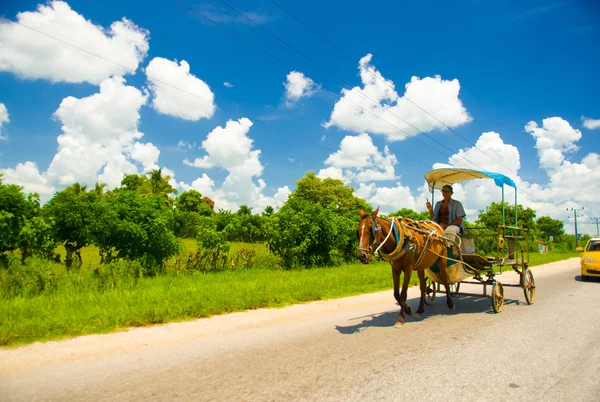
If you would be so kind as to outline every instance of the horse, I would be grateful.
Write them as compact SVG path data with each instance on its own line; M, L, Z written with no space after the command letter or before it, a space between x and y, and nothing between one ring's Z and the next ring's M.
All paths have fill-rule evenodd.
M418 272L421 294L420 303L415 315L419 316L424 313L425 297L427 288L424 270L436 262L440 270L440 277L445 287L447 304L450 311L454 311L455 307L449 289L447 266L447 259L448 254L444 238L444 230L436 223L432 221L416 221L405 218L392 218L396 228L392 228L392 222L378 217L379 207L368 215L361 208L360 213L361 220L356 230L359 244L358 257L363 264L368 264L373 254L381 248L387 251L379 254L391 264L394 289L394 297L400 306L400 313L395 325L404 324L405 315L413 316L412 309L406 304L408 284L413 270ZM400 273L404 274L401 294L399 292Z

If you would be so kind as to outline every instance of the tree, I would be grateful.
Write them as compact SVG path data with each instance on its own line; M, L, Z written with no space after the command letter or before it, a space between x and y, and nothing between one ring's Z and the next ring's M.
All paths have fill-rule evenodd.
M23 261L32 256L47 259L53 259L56 246L56 240L54 235L52 218L45 218L42 216L35 216L26 221L19 234L18 244L21 251L21 257Z
M22 192L23 187L12 184L3 184L0 174L0 253L15 250L18 246L19 235L26 222L26 219L32 215L36 206L36 199L38 203L39 208L39 199L32 195L27 199Z
M478 218L475 223L495 231L502 222L502 204L500 203L493 202L484 211L480 209ZM518 220L516 226L526 228L531 230L535 229L535 219L536 211L530 208L525 208L519 204L517 206L517 216ZM515 210L514 206L507 203L505 203L505 224L515 226L514 220Z
M426 220L430 219L430 216L428 211L422 212L417 212L409 208L403 208L399 210L390 214L389 216L400 216L411 219L416 220Z
M164 202L164 197L160 195L154 195L143 197L133 191L118 191L107 194L101 201L101 212L95 232L96 242L101 251L104 262L116 259L140 259L143 265L152 273L156 273L155 269L161 267L165 259L179 252L180 244L170 228L173 221L173 211Z
M274 212L274 210L272 206L267 206L262 214L263 216L270 217Z
M65 191L72 192L76 195L81 195L81 194L86 192L87 188L87 184L82 184L78 182L75 182L74 184L69 187L66 188Z
M204 216L211 216L214 212L212 208L206 200L207 197L203 197L201 193L195 190L191 189L186 191L185 191L178 196L174 203L177 210L187 212L194 212Z
M139 174L126 174L122 180L121 183L122 188L133 191L137 191L144 181L144 179L148 179L146 177L138 175Z
M168 200L170 199L169 194L178 194L178 191L169 184L170 176L162 176L162 169L155 169L149 172L150 177L144 177L145 179L137 189L140 194L144 197L148 197L152 195L158 195L167 199Z
M295 197L290 197L277 213L273 214L266 223L266 237L269 248L273 253L281 257L283 264L285 268L301 266L307 267L316 266L332 266L355 257L356 237L355 232L356 222L344 216L337 216L338 210L333 204L326 206Z
M252 208L248 207L246 204L242 204L239 208L236 214L240 216L247 215L251 215L252 213Z
M104 191L107 186L107 184L105 183L96 183L95 187L93 191L100 197L101 197L104 195Z
M551 235L556 238L564 233L563 226L564 226L563 222L559 220L555 220L548 216L543 216L538 218L536 222L537 228L543 237L544 239L548 240Z
M77 187L73 186L53 195L54 196L43 209L44 218L53 223L53 230L55 238L65 247L66 253L66 265L69 270L72 266L74 253L76 253L81 263L80 249L88 245L94 241L94 228L97 223L98 213L98 195L94 192L87 193L82 191L77 191Z
M336 215L340 216L348 214L348 217L358 216L361 208L368 212L372 210L365 200L355 196L353 188L344 184L342 180L329 178L323 179L318 178L313 172L308 172L304 177L296 182L297 187L289 196L287 202L291 199L296 199L303 200L320 205L324 208L330 208Z

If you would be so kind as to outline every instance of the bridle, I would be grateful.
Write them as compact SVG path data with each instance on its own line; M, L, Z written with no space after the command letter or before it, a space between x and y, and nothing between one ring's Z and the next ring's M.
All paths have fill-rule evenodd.
M359 236L359 251L366 251L369 255L373 253L372 252L374 246L377 241L378 233L381 233L381 227L378 223L376 219L372 215L368 215L368 218L371 222L371 235L370 244L368 249L361 247L362 243L362 232Z

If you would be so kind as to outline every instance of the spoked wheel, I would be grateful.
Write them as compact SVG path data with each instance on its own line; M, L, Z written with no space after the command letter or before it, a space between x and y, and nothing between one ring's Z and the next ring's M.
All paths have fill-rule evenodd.
M449 290L452 297L456 296L459 292L460 286L460 282L457 283L449 285Z
M526 268L523 273L523 288L526 300L529 305L533 304L535 300L535 284L533 275L530 269Z
M433 302L435 298L436 290L435 282L433 282L428 276L426 279L426 288L425 303L430 306Z
M504 300L503 287L501 283L500 282L496 282L492 289L492 305L494 312L498 313L502 311L504 304Z

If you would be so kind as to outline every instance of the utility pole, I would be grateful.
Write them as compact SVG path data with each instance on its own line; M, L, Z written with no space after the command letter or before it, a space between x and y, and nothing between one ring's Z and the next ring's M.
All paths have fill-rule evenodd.
M597 235L600 236L599 221L600 218L594 217L596 218L591 218L591 219L596 221L597 231Z
M577 217L580 216L580 217L584 215L578 215L577 212L580 211L584 210L584 207L578 208L574 208L572 207L565 210L569 211L573 211L574 215L575 235L575 245L576 249L578 245L578 240L577 221Z

